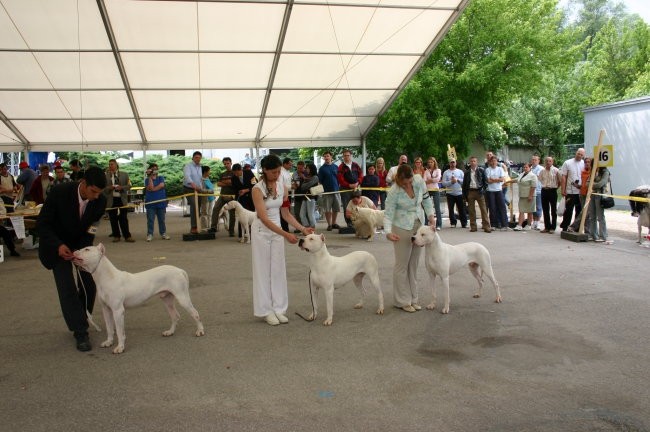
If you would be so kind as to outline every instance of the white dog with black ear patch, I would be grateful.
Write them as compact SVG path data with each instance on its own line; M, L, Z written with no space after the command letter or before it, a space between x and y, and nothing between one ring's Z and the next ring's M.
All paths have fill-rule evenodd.
M412 238L412 243L418 246L426 248L425 257L425 263L431 279L433 301L426 308L430 310L435 309L436 303L435 279L438 275L442 280L446 295L444 307L441 312L445 314L449 313L450 299L449 276L467 265L478 282L478 290L473 297L477 298L481 296L483 284L482 274L486 274L494 286L496 293L495 303L502 302L499 285L493 273L489 251L481 243L471 242L454 245L447 244L442 241L437 233L435 225L420 227Z
M377 292L379 305L376 313L380 315L384 314L384 301L379 278L377 261L373 255L364 251L358 251L352 252L342 257L331 256L326 247L324 235L311 234L299 240L299 247L303 250L309 252L310 284L313 311L308 320L315 320L317 316L317 299L318 291L321 287L325 292L327 311L327 317L323 324L327 326L331 325L333 320L333 297L334 289L351 281L355 283L361 294L361 300L353 307L357 309L362 308L365 291L363 287L363 279L365 275Z
M126 307L132 307L143 303L152 296L158 294L164 303L171 318L171 327L163 332L162 336L170 336L174 334L180 316L175 307L174 299L178 300L179 304L189 312L197 324L196 336L204 336L204 328L197 311L192 304L189 294L189 277L183 269L168 265L164 265L145 271L133 274L119 270L105 257L105 247L101 243L97 246L90 246L73 252L75 257L73 262L91 274L96 284L98 297L101 301L103 313L107 329L107 339L100 346L109 348L113 343L113 333L117 334L118 343L112 352L118 354L124 352L125 344L124 315Z

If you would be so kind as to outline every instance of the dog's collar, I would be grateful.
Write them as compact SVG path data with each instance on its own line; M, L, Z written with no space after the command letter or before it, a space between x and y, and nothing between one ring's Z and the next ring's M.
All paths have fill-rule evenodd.
M94 274L102 260L104 256L104 254L101 254L100 258L97 263L97 264L93 270L91 271L84 270L91 274Z

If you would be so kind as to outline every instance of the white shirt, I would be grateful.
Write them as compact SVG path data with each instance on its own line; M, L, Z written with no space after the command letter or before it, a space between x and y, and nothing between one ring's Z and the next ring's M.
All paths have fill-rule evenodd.
M566 177L566 194L571 194L575 195L580 193L580 187L574 186L574 182L577 180L579 186L581 181L581 173L584 168L584 160L576 161L574 157L564 162L561 169L561 174Z

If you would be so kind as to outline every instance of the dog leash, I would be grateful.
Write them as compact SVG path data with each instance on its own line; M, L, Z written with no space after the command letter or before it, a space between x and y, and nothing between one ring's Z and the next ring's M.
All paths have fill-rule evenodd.
M295 314L297 315L304 320L308 322L311 322L315 320L315 310L313 296L311 286L311 271L310 269L308 281L309 279L309 290L312 308L312 319L309 319L303 316L303 315L296 311Z
M75 267L77 274L77 279L81 281L81 285L83 290L84 290L84 295L86 304L85 305L85 309L88 323L93 326L96 330L96 331L101 332L101 328L93 321L92 314L89 312L88 307L88 297L86 288L82 277L81 276L80 272L79 267L75 265Z

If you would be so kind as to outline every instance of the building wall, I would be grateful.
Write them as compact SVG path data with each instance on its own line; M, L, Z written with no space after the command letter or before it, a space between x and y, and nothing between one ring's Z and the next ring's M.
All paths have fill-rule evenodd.
M606 134L602 143L614 145L614 166L610 168L612 179L612 187L615 194L626 195L637 186L650 183L650 96L626 101L584 109L585 118L584 123L585 149L588 156L592 156L594 148L598 142L600 130L605 129ZM628 207L627 200L616 200L616 207Z

